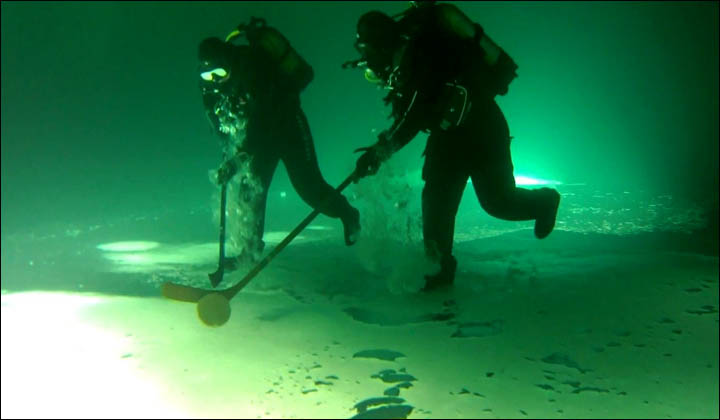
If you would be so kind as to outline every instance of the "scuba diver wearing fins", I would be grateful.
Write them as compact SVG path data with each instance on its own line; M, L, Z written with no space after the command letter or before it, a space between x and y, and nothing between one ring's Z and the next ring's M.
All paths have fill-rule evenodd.
M361 16L357 24L356 50L362 55L359 59L345 63L344 68L364 67L366 79L379 83L389 91L384 101L392 107L393 124L379 135L375 145L357 150L365 151L356 162L357 179L375 174L382 162L411 141L420 131L429 132L422 175L425 184L422 193L423 238L427 255L440 264L440 272L425 276L425 291L450 286L454 281L457 263L452 253L456 213L467 181L471 180L480 204L487 213L497 218L510 221L535 220L534 233L540 239L547 237L554 228L561 194L550 188L531 189L518 188L515 183L510 149L511 139L506 119L495 101L495 95L506 95L510 83L517 75L515 62L487 36L480 25L473 22L455 6L429 2L411 2L411 9L393 17L378 11L371 11Z
M320 171L307 119L301 107L300 94L313 79L313 68L293 49L289 42L279 31L267 25L264 19L252 18L249 23L240 25L223 40L213 37L202 40L198 49L200 84L204 108L215 133L222 139L226 159L216 173L216 181L224 187L235 175L239 177L239 201L243 210L240 216L249 227L241 230L243 248L238 256L225 259L225 268L233 269L241 262L257 262L264 248L263 236L268 188L279 161L284 163L293 187L304 201L319 212L333 218L340 218L343 224L345 245L353 245L360 231L359 213L344 196L325 181ZM237 44L232 41L242 37L247 40L247 44ZM221 259L224 254L223 242L224 228L221 237Z

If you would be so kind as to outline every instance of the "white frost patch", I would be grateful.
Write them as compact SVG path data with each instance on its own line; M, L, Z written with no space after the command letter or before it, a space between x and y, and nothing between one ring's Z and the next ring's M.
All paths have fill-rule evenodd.
M55 418L59 417L88 418L116 417L121 418L145 418L184 417L162 394L162 387L154 385L151 377L137 367L136 359L122 356L132 353L131 341L120 333L92 326L83 319L84 310L91 306L103 304L108 298L96 296L81 296L62 293L31 292L2 295L1 370L2 418Z
M217 261L218 251L218 243L168 245L156 243L157 247L145 251L129 252L104 252L103 257L113 263L111 271L136 273L143 272L153 272L165 270L182 265L190 265L211 264Z
M306 229L311 230L325 231L329 230L333 230L333 228L329 226L321 225L309 225L311 226L307 226Z
M263 236L263 241L267 244L276 244L281 242L290 232L288 231L274 231L272 232L265 232ZM297 235L292 241L297 241L305 239L304 235Z
M160 243L148 241L126 241L124 242L116 242L101 244L97 246L98 249L109 252L127 252L146 251L158 247Z

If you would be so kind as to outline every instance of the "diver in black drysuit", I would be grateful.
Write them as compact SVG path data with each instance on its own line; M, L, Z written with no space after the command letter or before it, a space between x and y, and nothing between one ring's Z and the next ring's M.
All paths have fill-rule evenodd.
M255 217L255 224L251 244L235 259L228 259L231 269L233 261L257 261L264 246L263 238L267 193L278 162L282 159L294 188L305 202L325 215L342 219L346 244L351 245L356 241L360 228L358 211L348 203L347 199L324 180L319 168L307 119L300 105L300 89L287 80L279 70L277 65L263 49L252 45L237 45L214 38L208 38L201 42L199 49L200 69L202 77L201 86L204 107L213 127L218 135L226 139L238 128L223 125L244 124L245 136L241 146L221 166L216 176L219 184L229 181L243 164L249 164L249 174L240 173L242 177L253 176L260 185L261 189L241 188L241 201L249 204ZM312 69L308 65L309 71L305 85L312 79ZM245 185L247 179L242 179L241 185Z
M454 280L457 262L452 253L455 219L463 192L470 177L481 207L492 216L509 221L535 220L535 236L545 238L554 227L560 196L553 188L530 190L516 187L511 157L509 128L502 112L494 100L496 94L505 94L517 67L507 54L494 51L493 66L488 63L488 53L483 47L492 50L480 26L470 21L454 5L442 4L411 8L399 22L380 12L368 12L358 22L356 46L371 73L390 89L386 102L392 104L393 126L380 134L378 143L366 149L357 162L356 173L360 177L376 173L381 163L413 139L421 130L429 132L422 175L425 184L422 194L423 233L426 253L440 263L440 272L426 277L425 291L451 285Z

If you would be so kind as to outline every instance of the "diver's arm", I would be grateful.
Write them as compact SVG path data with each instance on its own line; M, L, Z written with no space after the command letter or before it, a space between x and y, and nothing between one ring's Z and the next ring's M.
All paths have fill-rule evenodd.
M222 132L220 128L220 122L218 117L214 111L215 104L219 98L214 93L203 90L202 93L203 106L204 108L206 117L214 133L223 139L225 139L228 137L227 133Z
M228 141L230 136L229 134L221 130L219 118L214 111L214 107L217 100L217 96L210 92L203 91L203 105L205 110L205 114L214 133L224 142ZM219 184L223 184L229 181L237 172L238 168L244 159L243 156L247 154L238 150L231 157L226 157L216 172L216 180Z
M389 129L384 131L380 136L379 142L376 145L378 153L382 160L387 160L390 156L413 140L421 130L429 115L429 104L424 93L419 90L415 90L412 94L408 107Z
M426 113L426 108L417 100L423 96L417 91L415 91L407 108L403 113L388 130L383 131L378 137L378 142L371 146L357 149L356 152L361 151L366 152L358 159L355 172L356 180L376 173L382 163L390 158L393 154L411 141L418 133L421 129L422 125L422 118Z
M239 169L246 165L250 158L250 156L245 150L238 149L235 154L222 163L216 174L218 183L222 184L227 182L237 173Z
M228 135L220 130L220 124L218 118L212 110L208 110L206 109L205 113L208 121L214 133L223 139L225 139Z
M437 56L432 49L427 49L427 39L413 39L409 43L401 58L398 72L400 76L396 87L405 99L405 109L400 112L393 112L396 116L394 124L380 136L378 144L378 151L381 157L388 157L412 141L422 129L428 126L428 121L433 120L433 114L435 110L434 99L444 84L444 80L439 76L439 72L435 71L437 66Z

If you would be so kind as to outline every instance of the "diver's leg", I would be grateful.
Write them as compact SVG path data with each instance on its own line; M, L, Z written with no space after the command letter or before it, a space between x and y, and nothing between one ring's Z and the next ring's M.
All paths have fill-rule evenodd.
M468 179L468 175L464 166L458 160L459 150L453 148L451 139L444 136L433 134L428 140L425 163L423 169L422 176L425 182L422 194L423 235L426 252L430 258L440 263L440 272L431 276L426 276L426 285L423 289L427 291L453 284L457 263L452 253L456 214Z
M254 250L255 254L261 254L265 244L263 239L266 215L266 207L268 192L271 182L279 160L279 155L269 151L263 151L266 153L258 153L252 161L250 165L252 174L251 183L256 183L250 185L248 189L248 197L252 205L253 213L255 216L255 235L256 241L254 245Z
M343 224L346 245L352 245L356 240L360 229L359 216L358 210L351 206L346 198L325 181L319 169L313 141L305 114L299 107L287 131L288 140L281 153L281 157L286 167L291 183L300 196L307 204L328 216L334 218L340 218Z
M268 189L279 160L278 156L271 150L259 150L251 155L246 165L241 165L238 171L238 202L234 209L233 216L237 222L238 230L233 233L233 239L240 252L238 256L227 259L230 269L237 268L237 264L246 262L255 263L260 259L265 245L263 240Z
M531 189L517 188L513 173L513 167L510 150L510 140L507 122L498 107L493 102L493 106L489 107L487 117L481 134L483 138L481 152L475 154L476 158L470 170L472 182L477 196L482 207L488 214L504 220L513 221L535 220L535 235L541 239L549 235L554 226L560 199L560 195L556 190L549 188Z

